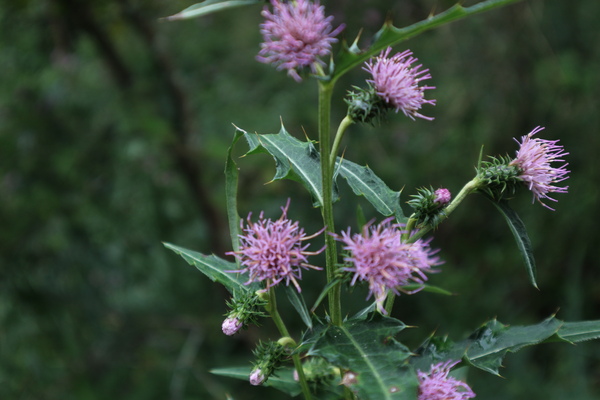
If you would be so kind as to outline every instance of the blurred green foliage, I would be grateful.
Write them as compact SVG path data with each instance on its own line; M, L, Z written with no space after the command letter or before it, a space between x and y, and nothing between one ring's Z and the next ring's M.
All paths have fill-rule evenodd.
M111 397L134 399L224 399L229 392L237 399L283 398L274 392L208 374L210 367L247 364L259 331L254 328L228 339L220 331L226 293L161 245L164 240L203 252L220 254L229 249L224 208L223 165L235 124L249 131L276 133L281 118L294 136L315 138L315 82L298 83L254 60L259 42L260 5L182 22L160 22L193 3L131 0L20 0L0 2L0 71L0 399L97 399ZM426 112L436 118L432 123L393 116L381 127L352 127L345 140L346 159L369 166L395 190L404 188L404 201L420 186L444 186L455 192L472 176L481 144L488 154L512 154L517 148L511 137L524 135L539 124L547 127L542 137L560 140L570 153L570 194L557 196L556 213L531 203L529 193L523 193L512 203L528 226L537 259L539 292L530 286L505 222L482 197L473 196L436 230L434 243L447 263L431 282L461 294L450 298L425 293L398 298L395 316L416 327L400 339L414 346L432 330L458 338L492 317L509 324L535 323L555 312L564 320L599 319L600 302L600 265L592 248L600 239L597 226L600 173L599 99L600 32L597 28L600 2L592 0L576 2L530 0L428 32L406 44L432 73L438 105ZM600 345L592 343L575 346L547 345L508 356L503 379L474 370L468 378L481 399L594 399L600 397ZM266 185L275 169L267 156L241 159L240 214L264 209L274 217L288 197L293 197L290 214L311 232L318 229L319 215L297 183L285 181ZM347 27L344 36L351 42L362 27L361 43L366 44L388 16L401 27L451 6L451 1L415 0L398 2L355 0L322 2ZM339 82L333 117L339 121L345 113L342 97L348 87L362 83L366 74L358 69ZM338 230L354 223L355 197L347 190L338 206ZM363 292L357 291L349 308L362 306ZM368 219L376 214L361 202ZM306 276L322 283L317 272Z

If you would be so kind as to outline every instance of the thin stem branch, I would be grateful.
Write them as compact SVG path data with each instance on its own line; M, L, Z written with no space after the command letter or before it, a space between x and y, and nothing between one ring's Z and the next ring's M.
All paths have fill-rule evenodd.
M318 123L321 175L323 195L322 216L325 228L326 260L326 270L328 283L334 279L337 262L337 257L336 242L331 233L335 232L333 213L333 169L328 156L330 152L330 119L331 99L334 86L332 82L320 81L318 83ZM330 317L333 324L337 325L341 325L342 320L341 315L341 300L340 298L341 288L340 284L336 284L328 294L329 308Z
M463 186L461 190L448 206L444 210L444 216L440 219L442 220L446 219L458 206L468 195L474 192L481 186L482 182L480 178L476 176L476 177ZM422 237L432 229L430 225L422 228L408 239L407 242L411 243L416 241Z
M342 139L348 127L354 123L354 121L349 115L345 115L347 116L343 119L338 128L331 151L329 160L332 170L336 169L335 168L335 164L337 157L338 150Z
M267 308L269 313L280 333L284 337L291 337L277 309L276 297L274 288L270 288L268 293L269 295L269 300ZM311 400L312 396L303 370L299 354L295 353L292 356L293 363L298 374L299 382L305 400Z

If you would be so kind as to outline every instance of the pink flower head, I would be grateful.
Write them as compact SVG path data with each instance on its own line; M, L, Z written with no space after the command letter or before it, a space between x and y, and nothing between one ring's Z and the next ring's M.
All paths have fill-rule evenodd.
M265 378L260 369L257 369L253 370L249 377L249 381L251 385L258 386L265 382Z
M412 64L419 60L411 55L414 54L409 50L396 54L390 58L387 58L393 48L389 47L377 57L368 61L363 69L371 74L373 79L367 81L375 88L377 95L384 99L391 107L395 108L396 112L401 110L405 115L414 120L417 117L428 120L432 120L435 118L424 116L417 111L421 109L423 104L428 104L435 105L436 100L426 100L424 97L424 91L430 89L435 89L435 87L429 86L419 86L419 82L432 78L427 69L421 69L422 64L412 68Z
M402 243L403 225L390 223L394 218L388 218L378 225L374 226L370 223L363 227L362 234L355 234L351 236L349 229L335 238L345 244L344 249L350 253L344 260L352 265L342 269L355 273L350 285L355 285L357 280L368 282L370 291L369 296L374 295L379 311L385 314L383 304L389 290L399 295L402 286L406 285L411 281L422 285L427 279L426 273L436 272L432 267L441 264L438 258L432 256L437 252L430 249L428 242L420 240L410 243ZM410 294L417 291L404 292Z
M285 280L287 285L292 282L300 293L301 290L297 280L301 278L301 268L310 268L320 270L320 268L307 263L307 256L318 254L324 250L323 248L316 252L306 252L310 244L303 245L303 241L314 238L324 230L320 230L312 236L306 236L303 229L299 227L298 222L293 222L286 218L289 203L289 199L286 206L282 208L282 215L278 220L264 219L264 212L260 213L258 222L251 222L251 212L247 219L248 224L245 228L241 220L241 226L244 234L239 235L240 241L239 251L226 253L239 259L243 269L229 272L249 272L249 279L247 283L266 281L267 289Z
M516 158L510 162L510 166L515 166L520 170L519 178L526 183L529 189L533 194L533 201L537 200L545 207L551 210L554 210L542 202L542 199L547 199L553 201L557 201L547 195L550 193L567 193L568 186L562 187L553 186L554 184L567 179L570 171L566 169L567 163L556 168L549 165L553 162L564 162L563 157L570 153L565 152L563 146L557 144L560 140L546 140L531 137L545 128L538 126L527 135L521 138L521 142L515 139L520 144L520 148L517 152Z
M239 331L243 324L237 317L229 317L224 320L224 321L222 325L222 329L223 333L229 336L233 335L234 334Z
M332 44L338 40L334 37L343 30L344 26L340 26L334 30L331 23L334 17L325 17L324 8L318 1L300 0L285 2L278 0L270 0L273 8L272 14L266 6L261 13L266 20L260 27L264 40L256 60L263 63L272 64L279 70L288 69L288 75L300 83L301 78L297 70L299 68L310 67L313 73L316 73L316 65L326 65L320 58L330 54Z
M446 206L451 200L451 193L448 189L444 188L438 188L434 193L434 203L438 204L440 206Z
M418 400L466 400L477 396L466 383L448 376L450 369L460 361L449 361L445 363L440 363L432 366L429 373L418 371L418 378L420 382Z

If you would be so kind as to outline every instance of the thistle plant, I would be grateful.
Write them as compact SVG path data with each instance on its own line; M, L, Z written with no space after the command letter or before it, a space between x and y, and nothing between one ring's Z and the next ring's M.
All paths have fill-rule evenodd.
M543 207L552 210L544 201L556 201L553 194L566 194L569 186L557 186L568 178L566 152L559 141L533 137L545 129L538 126L519 140L515 156L490 156L472 161L476 174L454 195L446 188L420 187L405 200L370 169L344 158L340 148L346 132L359 122L376 126L390 117L429 121L428 108L436 104L434 87L424 83L433 77L408 48L396 48L416 34L465 17L515 2L517 0L487 0L467 8L457 5L412 26L400 30L387 21L366 49L339 39L344 23L335 23L318 0L270 0L262 9L263 22L259 28L264 41L259 47L257 60L289 74L291 84L315 84L318 93L316 141L292 137L283 125L277 134L250 133L237 126L226 160L226 200L233 250L222 255L205 255L170 244L165 245L229 291L232 297L221 331L232 336L249 325L272 321L281 336L257 343L253 365L213 371L218 374L247 380L252 385L265 385L303 398L352 399L461 400L476 396L464 378L469 367L496 374L506 354L530 345L551 341L572 342L600 338L600 321L563 322L552 316L533 326L508 326L494 319L476 328L470 336L453 340L423 331L423 343L412 350L402 343L406 323L395 317L394 306L407 295L419 295L423 292L449 293L444 289L427 284L431 274L445 275L442 254L450 250L431 247L432 234L470 194L479 194L490 200L509 224L532 285L537 287L535 263L525 225L508 203L524 187ZM281 198L282 214L277 220L259 210L258 220L240 218L237 205L239 172L232 153L243 137L249 149L247 153L266 152L275 159L275 179L289 178L299 182L312 195L313 205ZM381 217L356 226L353 220L346 220L340 229L336 224L334 204L339 201L337 182L343 178ZM346 90L347 114L339 123L335 134L330 130L333 89L342 75L355 68L368 75L363 83ZM235 6L263 3L257 0L239 1L208 0L183 11L176 18L194 17ZM321 210L320 230L311 235L304 234L303 223L287 218L293 209L314 206ZM326 282L310 309L306 303L302 272L324 273ZM355 296L352 287L363 286L368 291L363 310L352 315L343 309L342 296ZM280 315L277 292L284 292L298 315ZM306 325L302 332L290 332L287 327L292 318L298 318ZM346 147L361 145L347 138ZM413 210L404 215L404 202ZM461 379L454 373L462 369Z

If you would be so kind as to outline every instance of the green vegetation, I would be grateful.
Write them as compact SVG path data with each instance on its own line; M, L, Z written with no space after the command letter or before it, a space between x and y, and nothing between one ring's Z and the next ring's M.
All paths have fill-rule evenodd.
M219 331L228 294L162 246L162 241L221 256L231 248L225 209L224 162L237 125L250 131L278 133L282 121L294 137L316 139L317 122L305 100L316 100L316 85L311 81L301 84L254 61L259 41L260 6L255 5L187 21L159 21L194 3L150 1L20 0L0 3L2 85L0 99L0 399L224 399L229 391L236 399L285 398L269 389L243 390L249 384L209 374L211 368L247 363L257 331L252 329L230 339ZM473 197L436 230L434 245L442 248L444 288L460 294L449 298L430 293L395 299L402 320L422 330L461 337L463 327L496 318L516 324L535 324L556 312L560 320L599 319L600 265L590 247L598 242L600 115L597 111L600 56L597 0L583 0L575 6L563 1L529 0L432 30L405 43L431 71L438 106L427 111L437 119L431 123L390 116L388 123L377 127L352 126L346 134L364 138L364 145L351 148L347 158L368 166L398 191L406 202L419 186L447 187L455 193L473 174L482 143L490 154L514 153L518 145L510 141L539 125L546 126L545 139L559 139L570 153L570 194L560 196L556 213L530 203L525 193L511 204L526 222L536 257L538 290L531 287L507 225L483 197ZM572 348L565 344L544 345L508 356L502 379L483 373L471 373L469 380L480 399L594 399L600 396L600 344L591 341ZM284 181L268 186L275 170L271 156L240 159L241 145L234 158L240 169L240 211L270 209L273 216L288 197L294 197L290 212L310 233L319 229L319 210L299 214L311 200L295 182ZM322 1L347 27L344 34L350 43L363 27L360 44L368 42L389 14L400 28L453 5L452 1L415 0L396 2L388 15L389 1ZM358 69L338 81L332 111L338 121L344 116L343 91L365 79ZM339 229L356 210L356 205L344 200L334 209ZM366 202L361 204L367 220L377 215ZM445 316L463 309L462 319L451 321ZM347 199L352 190L343 185L339 197ZM310 279L325 280L316 272L309 272ZM402 331L410 344L413 329Z

